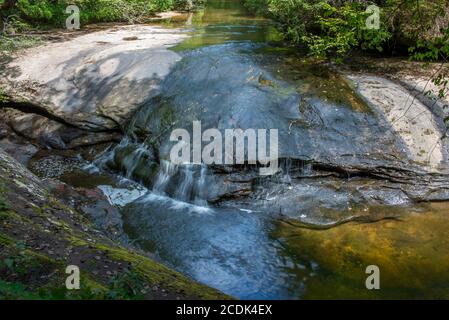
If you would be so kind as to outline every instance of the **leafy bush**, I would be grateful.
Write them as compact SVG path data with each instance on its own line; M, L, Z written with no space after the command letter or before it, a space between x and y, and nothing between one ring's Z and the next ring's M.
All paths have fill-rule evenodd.
M394 31L396 40L402 45L407 47L412 46L418 41L423 40L429 41L441 37L448 26L449 18L449 8L447 0L387 0L384 6L385 10L385 15L384 19L389 28Z
M105 22L120 21L133 23L140 22L143 18L159 12L176 9L184 10L188 10L201 1L191 0L52 0L0 0L0 16L4 18L11 15L17 15L22 19L36 24L41 23L57 26L63 26L67 17L65 10L68 5L73 4L77 5L80 9L80 16L82 24L94 22Z
M344 55L354 47L360 47L363 49L375 49L379 51L383 51L383 44L390 38L391 34L383 28L379 30L366 29L366 21L369 15L365 12L365 8L359 3L347 3L340 7L336 7L324 2L320 8L320 13L316 19L315 22L319 29L317 34L311 32L302 36L301 40L308 45L313 55L320 57L326 56L326 54L332 53L340 57Z
M246 8L252 13L259 14L267 15L269 13L268 6L268 1L270 0L244 0L243 3Z
M366 20L369 14L365 13L366 4L358 2L345 2L339 3L335 1L323 0L245 0L245 6L252 12L267 14L277 22L286 39L294 43L306 44L315 56L324 57L331 54L341 56L348 52L352 47L362 47L366 49L373 49L382 50L382 44L390 38L390 33L384 28L375 32L366 29Z
M267 15L277 22L286 39L296 44L306 44L313 55L321 57L336 56L340 57L346 54L353 48L382 51L386 49L408 48L415 45L418 40L425 41L426 45L443 37L442 30L448 26L449 16L449 10L446 0L388 0L368 1L364 0L354 1L326 0L244 0L245 6L254 13L262 13ZM369 4L377 4L380 8L381 25L379 30L366 30L366 20L369 15L365 11Z
M449 28L446 29L442 31L442 36L429 40L418 40L416 46L410 48L409 50L411 54L411 59L419 61L435 61L442 60L446 63L449 57ZM442 67L443 71L439 72L433 77L432 82L439 88L437 94L440 98L444 98L448 95L449 87L449 75ZM449 117L446 117L444 120L449 130Z
M442 35L434 38L430 40L420 39L416 42L416 45L409 48L409 52L411 53L414 60L423 61L436 61L442 59L446 60L449 59L449 28L444 30Z

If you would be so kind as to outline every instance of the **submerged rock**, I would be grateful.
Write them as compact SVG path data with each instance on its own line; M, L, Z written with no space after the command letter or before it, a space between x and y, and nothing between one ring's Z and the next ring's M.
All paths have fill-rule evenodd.
M408 210L397 220L385 220L374 223L350 223L326 230L313 230L300 226L294 221L287 220L278 223L272 234L273 237L280 238L286 255L289 251L297 252L296 259L305 267L301 268L292 268L291 272L301 279L304 290L300 297L304 299L422 299L447 299L449 295L449 276L447 272L449 265L449 230L449 217L447 213L447 202L421 206L419 211L412 212ZM366 272L367 266L377 266L380 271L380 290L366 290L365 281L370 274ZM389 215L395 209L378 207L370 210L377 215Z

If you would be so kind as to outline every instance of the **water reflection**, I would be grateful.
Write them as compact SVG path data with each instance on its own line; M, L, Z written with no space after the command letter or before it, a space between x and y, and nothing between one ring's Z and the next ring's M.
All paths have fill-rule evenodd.
M161 22L165 27L191 27L190 38L174 47L173 50L180 51L211 45L241 42L280 43L282 37L271 21L264 18L250 15L245 11L239 1L220 1L214 0L207 2L207 7L193 14L187 14L175 17Z
M303 262L314 261L317 266L312 277L307 277L302 270L289 270L303 280L305 288L301 298L310 299L449 299L449 212L447 202L420 206L420 212L407 212L398 220L385 220L374 223L351 223L327 230L319 231L295 227L286 222L278 222L272 236L284 243L282 254ZM380 268L381 290L368 291L365 286L366 275L365 270L368 265L376 265ZM376 210L399 210L390 208Z

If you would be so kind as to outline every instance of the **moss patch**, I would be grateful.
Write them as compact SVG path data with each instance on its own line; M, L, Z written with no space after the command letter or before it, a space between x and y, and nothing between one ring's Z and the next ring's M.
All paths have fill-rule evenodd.
M54 197L44 184L0 149L0 299L190 299L194 298L217 299L229 298L218 291L199 284L164 266L150 259L132 247L126 248L107 237L104 233L94 229L92 222L84 215ZM66 275L65 270L68 265L78 266L80 270L81 290L67 290L65 286ZM79 193L79 199L84 197Z

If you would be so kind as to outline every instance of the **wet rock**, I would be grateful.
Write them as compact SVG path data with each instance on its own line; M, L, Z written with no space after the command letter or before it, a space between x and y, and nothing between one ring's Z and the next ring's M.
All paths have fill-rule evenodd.
M112 238L122 241L126 241L128 237L124 234L121 216L117 208L111 205L106 197L101 190L97 188L93 189L77 188L76 189L64 183L54 180L46 180L49 185L50 189L57 197L61 201L65 202L68 206L81 212L87 216L95 224L96 228L105 232Z
M257 66L250 56L239 51L244 49L229 45L224 48L219 46L197 50L187 54L164 82L161 95L151 100L138 111L130 126L130 136L141 136L143 132L150 132L148 139L156 136L157 158L167 160L170 148L174 144L169 141L170 128L183 128L191 132L193 120L202 120L202 129L216 128L220 130L236 128L243 129L273 128L279 130L279 158L331 161L340 165L358 163L368 165L394 163L394 157L406 158L395 136L386 132L384 124L372 114L357 112L346 106L337 106L312 97L300 97L294 88L285 83L275 79ZM261 74L272 82L273 86L260 85L259 78ZM185 82L187 76L191 81Z
M0 148L0 172L3 178L6 179L19 190L23 189L25 194L32 194L34 198L40 200L45 199L47 194L47 190L41 181L33 174L22 165L17 162L17 161L4 151Z
M43 178L61 178L65 174L73 172L80 169L85 164L81 159L74 157L66 157L59 155L51 155L43 157L39 157L31 161L29 166L30 170L40 177Z
M405 89L386 79L359 75L350 76L363 100L354 93L354 98L340 102L327 99L315 94L301 94L289 82L278 79L260 65L251 53L258 46L245 44L228 44L201 48L185 52L182 60L173 69L162 84L160 95L151 99L138 110L127 128L127 135L118 146L100 161L160 193L182 200L198 204L201 200L218 205L243 204L247 208L299 218L304 212L309 212L313 222L320 223L326 220L318 215L325 209L346 212L350 206L371 205L403 206L415 201L448 199L449 191L446 150L439 136L441 121L433 118L429 110L417 100L412 103L412 114L407 114L403 122L395 122L401 112L408 111L405 102L414 100ZM168 139L173 129L180 128L187 130L192 138L192 121L201 121L202 129L217 128L224 134L224 129L278 129L280 170L273 177L263 178L259 176L257 165L232 166L214 165L204 169L199 165L174 166L170 164L169 153L174 143ZM358 101L354 107L346 101ZM424 161L434 150L434 156ZM424 120L412 119L423 115ZM359 103L366 103L362 109Z
M87 215L73 209L67 204L57 199L58 191L85 201L89 198L92 202L105 200L100 191L87 191L88 195L84 195L58 182L39 179L0 148L0 190L2 201L2 220L0 224L0 236L2 240L0 258L26 262L20 272L2 269L2 278L29 288L25 293L15 292L15 296L25 299L32 297L38 299L49 299L49 289L67 294L64 283L60 281L66 269L60 266L74 265L82 266L84 274L92 280L93 285L86 284L84 288L91 298L102 299L111 291L123 288L115 282L111 286L111 277L106 270L114 274L124 274L124 265L134 277L138 277L138 285L148 287L157 286L159 295L162 289L171 296L175 296L182 289L184 298L224 299L228 297L214 290L200 285L167 268L144 255L139 251L130 246L110 238L103 232L93 227L92 222ZM109 208L107 213L114 214ZM60 297L59 293L51 297ZM80 299L86 296L75 296ZM97 255L102 259L96 260ZM147 295L148 299L154 298Z

